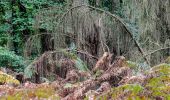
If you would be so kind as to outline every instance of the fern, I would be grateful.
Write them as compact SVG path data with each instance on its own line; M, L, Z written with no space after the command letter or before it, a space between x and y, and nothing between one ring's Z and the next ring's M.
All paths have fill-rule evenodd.
M76 55L74 51L70 52L68 52L65 50L61 50L64 54L66 56L70 58L75 62L76 68L80 70L81 71L89 71L89 70L86 64Z
M25 68L24 73L24 74L26 78L30 78L34 75L35 71L34 66L31 64Z
M86 65L81 59L77 57L77 59L75 59L76 68L77 68L81 71L89 71L89 70Z

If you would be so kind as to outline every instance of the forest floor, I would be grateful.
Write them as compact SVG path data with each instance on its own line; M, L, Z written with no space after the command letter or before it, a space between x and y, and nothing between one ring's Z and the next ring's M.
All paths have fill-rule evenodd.
M65 78L58 77L56 81L51 82L47 82L39 84L33 83L29 81L20 84L20 82L11 76L1 71L0 72L0 78L1 82L0 89L0 99L3 100L60 100L84 100L82 99L89 100L145 100L170 100L170 63L168 59L163 63L156 66L152 67L148 70L138 74L134 75L132 74L134 70L133 69L132 65L128 64L126 60L123 56L117 57L116 58L113 63L110 64L109 59L109 54L105 53L98 61L92 71L83 72L75 69L70 69L66 74Z

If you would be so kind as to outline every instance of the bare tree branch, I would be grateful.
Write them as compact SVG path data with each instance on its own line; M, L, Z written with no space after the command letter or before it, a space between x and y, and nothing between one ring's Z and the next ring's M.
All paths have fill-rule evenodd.
M170 49L170 47L164 47L166 48L161 48L153 51L144 55L145 57L153 54L159 51L163 50Z

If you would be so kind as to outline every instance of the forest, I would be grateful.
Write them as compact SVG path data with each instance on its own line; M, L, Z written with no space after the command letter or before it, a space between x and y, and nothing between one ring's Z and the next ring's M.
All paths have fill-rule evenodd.
M0 100L170 100L170 0L0 0Z

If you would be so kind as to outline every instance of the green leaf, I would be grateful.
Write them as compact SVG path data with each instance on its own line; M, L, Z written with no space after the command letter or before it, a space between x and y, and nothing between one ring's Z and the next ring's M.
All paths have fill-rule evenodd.
M82 71L89 71L89 70L84 62L79 58L77 58L76 60L75 58L75 63L77 68Z

